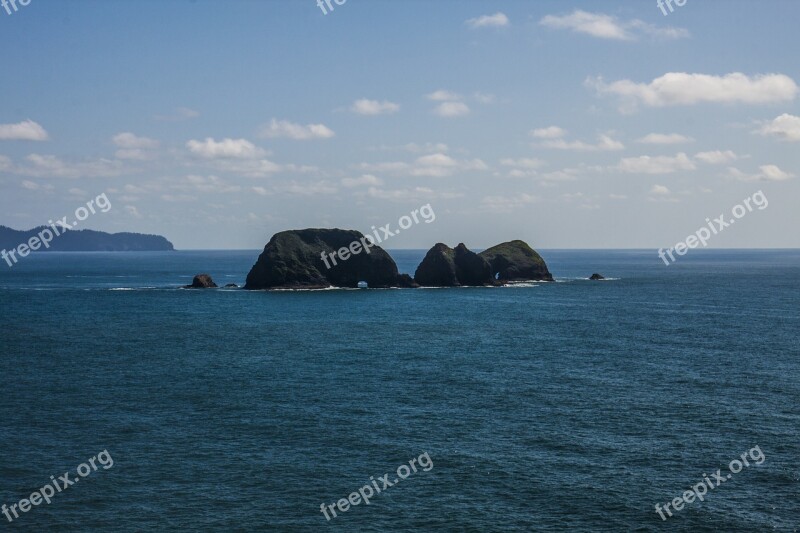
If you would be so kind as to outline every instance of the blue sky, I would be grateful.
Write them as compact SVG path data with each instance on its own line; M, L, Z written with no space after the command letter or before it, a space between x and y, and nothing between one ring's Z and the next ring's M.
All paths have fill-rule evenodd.
M654 248L670 246L761 189L770 203L710 242L711 247L797 247L800 127L797 2L689 1L664 17L655 0L618 2L349 0L324 15L315 0L227 1L33 1L9 15L0 7L0 45L4 51L0 79L0 223L23 230L63 216L105 191L114 208L92 216L79 227L163 234L182 249L261 248L276 231L308 227L339 227L370 231L429 203L436 213L436 223L416 225L386 244L387 248L428 248L437 241L479 248L520 237L538 248Z

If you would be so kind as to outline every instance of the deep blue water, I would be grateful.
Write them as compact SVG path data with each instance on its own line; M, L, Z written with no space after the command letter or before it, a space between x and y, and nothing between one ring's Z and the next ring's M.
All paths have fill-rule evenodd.
M800 251L694 251L667 268L652 251L546 251L541 251L559 282L512 288L287 292L191 291L175 289L205 271L219 283L242 283L259 252L187 252L136 254L38 254L11 268L0 264L0 504L11 505L106 449L115 465L96 472L10 523L0 514L0 528L23 531L718 531L799 531L800 516ZM673 499L757 445L767 459L749 467L663 522L653 507ZM320 510L390 472L427 451L433 465L327 522ZM412 273L423 251L392 252L402 270ZM603 283L584 280L595 271L614 279Z

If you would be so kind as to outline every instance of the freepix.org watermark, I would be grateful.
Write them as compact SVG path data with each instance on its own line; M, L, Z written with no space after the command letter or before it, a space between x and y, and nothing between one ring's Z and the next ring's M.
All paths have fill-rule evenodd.
M739 219L743 218L746 214L753 211L753 203L760 210L766 209L769 203L763 192L760 190L750 197L743 200L742 204L737 204L732 210L733 218L726 221L724 213L712 220L706 217L707 227L702 227L693 234L665 251L662 247L658 251L658 255L668 267L671 264L667 257L674 263L676 259L672 252L682 257L689 251L687 250L697 248L700 243L706 248L708 241L712 235L716 235L732 225Z
M422 455L409 461L408 465L404 464L398 467L396 471L396 477L390 482L390 474L385 474L376 481L372 475L370 478L370 482L361 488L356 492L351 493L347 498L342 498L335 503L328 505L322 503L320 508L327 521L329 521L337 516L336 509L343 513L349 510L351 506L356 506L363 502L368 506L370 503L370 499L407 478L413 473L419 472L417 466L421 467L423 471L430 471L434 465L428 453L425 451Z
M327 15L329 11L333 11L334 9L333 5L334 3L339 6L345 4L347 0L317 0L317 5L322 11L324 15Z
M676 6L681 7L685 6L688 0L661 0L657 0L657 5L661 10L664 16L668 16L667 7L670 13L674 12L674 8L672 4L674 2Z
M0 0L0 5L6 12L9 16L17 12L19 8L17 4L22 7L26 7L30 4L32 0Z
M331 253L325 252L321 252L321 258L328 270L337 265L337 259L343 262L347 260L352 256L358 255L363 251L368 254L371 253L370 248L397 234L402 230L408 229L414 225L420 222L418 215L420 215L426 224L436 220L436 216L430 204L426 204L420 208L414 210L409 214L412 216L404 215L398 221L398 225L401 229L397 229L393 232L390 224L380 227L383 239L374 225L372 227L374 239L372 235L366 235L360 239L352 242L349 246L341 248Z
M79 477L70 477L70 472L66 472L61 477L50 476L51 482L31 494L29 498L23 499L9 507L3 504L0 510L7 519L9 523L20 516L16 509L23 513L28 513L34 507L39 505L44 501L49 505L56 494L60 493L98 470L98 464L107 470L114 466L114 462L108 451L104 451L89 459L77 467L76 472Z
M756 465L760 465L765 461L766 457L758 445L747 452L742 453L740 459L735 459L730 462L728 466L731 473L723 475L720 468L712 476L713 480L709 478L707 474L703 474L703 481L692 486L690 490L685 491L682 496L674 498L671 502L667 502L662 510L661 504L655 504L655 510L664 521L668 520L663 511L666 511L669 517L673 515L669 508L671 504L675 511L683 510L684 504L691 504L697 499L703 501L709 489L713 490L726 481L731 479L733 474L737 474L745 468L750 466L749 458L754 461Z
M37 235L30 238L27 243L22 243L14 249L10 251L4 250L0 251L0 257L6 261L9 267L11 267L18 262L17 254L21 259L27 257L31 251L39 250L43 246L48 250L53 239L74 228L81 222L87 219L90 214L96 214L95 206L103 213L107 213L112 207L110 202L105 193L103 193L94 199L87 202L86 207L82 206L76 209L74 215L75 219L71 223L67 222L68 215L63 217L54 223L52 220L48 220L49 227L42 230Z

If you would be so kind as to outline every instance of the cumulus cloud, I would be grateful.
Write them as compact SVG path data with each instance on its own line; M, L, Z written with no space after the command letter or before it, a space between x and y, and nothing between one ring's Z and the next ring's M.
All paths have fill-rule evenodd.
M747 174L735 168L730 168L729 171L731 176L742 181L752 182L755 181L773 181L778 182L788 180L796 176L794 174L784 171L775 165L764 165L759 167L759 172L755 174Z
M695 139L679 134L665 134L651 133L635 141L638 143L645 144L662 145L679 144L693 142Z
M531 136L542 139L553 139L560 138L566 136L567 131L559 127L555 126L551 126L545 128L535 129L530 132Z
M401 107L397 104L385 100L383 101L364 99L356 100L351 107L352 112L363 115L373 115L390 114L398 112Z
M470 113L470 109L464 102L443 102L434 109L434 113L441 117L450 118L463 116Z
M151 151L159 147L159 141L145 137L140 137L128 132L124 132L116 135L112 139L113 143L120 149L115 152L116 158L123 159L144 160L149 158L153 155Z
M287 138L295 140L329 139L335 136L335 132L323 124L315 124L303 125L282 120L272 119L269 125L265 126L262 130L261 135L267 138Z
M676 39L689 37L689 32L684 29L668 27L662 28L644 22L638 19L625 21L613 16L600 13L592 13L578 9L567 15L547 15L539 21L541 25L556 29L565 29L603 39L627 41L633 41L644 35L664 39Z
M125 172L125 167L118 161L103 159L81 162L67 162L53 155L30 154L26 158L27 165L14 169L15 173L34 177L57 178L79 178L110 177L117 176Z
M510 24L508 17L503 12L498 12L492 15L485 15L467 20L465 24L474 29L488 27L504 27Z
M586 151L617 151L625 149L624 144L614 139L607 135L601 135L597 143L592 144L581 141L567 141L563 139L554 139L546 141L540 144L540 147L563 150Z
M365 174L357 178L345 178L341 180L341 185L347 188L352 188L362 186L379 186L383 184L383 181L379 178L373 175L369 174Z
M793 101L798 92L798 87L792 78L782 74L769 74L750 77L741 73L732 73L722 76L676 72L670 72L648 83L637 83L627 79L606 83L600 78L589 78L586 82L587 86L594 88L600 95L614 95L620 97L623 102L622 111L634 111L639 103L651 107L682 106L695 105L700 103L743 104L770 104Z
M226 138L220 141L214 139L209 137L202 141L196 140L189 140L186 145L190 152L195 155L207 159L251 159L262 157L266 152L262 149L257 147L252 143L245 139L236 139Z
M650 193L656 195L662 196L669 195L671 194L670 190L665 186L656 184L651 189Z
M14 124L0 124L0 140L15 140L38 141L44 141L48 140L49 136L45 129L37 123L31 120L27 120Z
M387 173L398 175L408 175L418 177L449 177L457 172L468 171L484 171L490 169L481 159L465 160L459 160L442 153L435 153L419 157L411 163L401 162L363 163L359 166L364 172Z
M698 160L708 164L713 164L713 165L729 163L738 159L738 157L734 152L729 150L725 151L716 150L718 151L698 152L694 157Z
M784 141L796 142L800 141L800 117L784 113L754 132L766 136L771 136Z
M510 195L493 195L482 198L481 203L481 208L490 211L504 213L540 201L539 197L525 193Z
M695 165L692 161L686 154L681 152L673 156L643 156L627 158L622 158L616 169L625 173L648 174L655 175L658 174L668 174L680 171L688 171L696 169Z

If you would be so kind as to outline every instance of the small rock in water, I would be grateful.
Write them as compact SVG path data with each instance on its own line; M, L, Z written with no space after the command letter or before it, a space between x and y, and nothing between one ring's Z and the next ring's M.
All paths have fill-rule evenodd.
M605 280L606 278L602 275L598 273L595 273L591 275L590 280Z
M212 279L209 274L199 274L194 277L192 284L185 287L185 288L198 289L217 288L217 286Z

